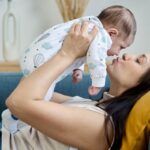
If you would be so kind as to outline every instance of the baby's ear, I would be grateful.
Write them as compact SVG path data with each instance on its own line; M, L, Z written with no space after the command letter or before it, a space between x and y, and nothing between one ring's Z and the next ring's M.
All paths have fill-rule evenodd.
M108 28L107 30L110 36L113 38L118 36L119 32L116 28Z

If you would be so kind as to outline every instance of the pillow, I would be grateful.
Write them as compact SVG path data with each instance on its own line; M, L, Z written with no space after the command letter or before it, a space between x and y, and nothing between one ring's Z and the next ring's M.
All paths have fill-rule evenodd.
M120 150L147 150L148 148L148 143L150 135L150 92L147 92L144 96L140 98L131 111L128 117L126 124L125 131L125 135L123 136L122 145Z
M150 150L150 137L149 139L149 143L148 150Z

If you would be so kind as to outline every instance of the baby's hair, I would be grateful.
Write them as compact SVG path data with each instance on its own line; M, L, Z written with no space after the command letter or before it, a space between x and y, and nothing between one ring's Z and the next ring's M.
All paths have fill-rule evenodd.
M134 39L136 32L137 28L136 23L136 21L134 16L132 12L128 9L123 6L117 5L112 6L108 7L101 12L98 16L98 17L103 24L105 25L103 26L108 25L110 25L115 28L115 27L120 30L124 33L126 38L130 36L131 35L132 35Z

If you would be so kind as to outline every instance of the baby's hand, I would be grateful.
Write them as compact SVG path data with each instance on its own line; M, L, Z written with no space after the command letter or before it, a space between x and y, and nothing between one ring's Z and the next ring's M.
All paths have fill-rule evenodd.
M99 87L90 86L88 89L88 93L92 96L96 95L100 92L101 88Z
M75 69L73 70L72 79L73 83L79 83L82 79L83 75L83 71L79 69Z

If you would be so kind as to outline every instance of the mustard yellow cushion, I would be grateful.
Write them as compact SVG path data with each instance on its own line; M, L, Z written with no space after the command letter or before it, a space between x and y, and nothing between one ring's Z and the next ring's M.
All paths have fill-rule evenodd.
M123 137L122 145L120 150L144 150L148 148L148 141L150 134L150 92L148 92L141 98L140 98L131 111L128 117L126 124L125 130L125 134Z

